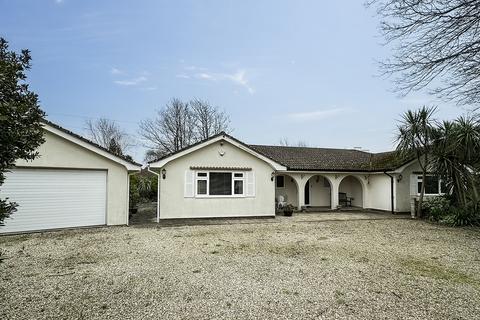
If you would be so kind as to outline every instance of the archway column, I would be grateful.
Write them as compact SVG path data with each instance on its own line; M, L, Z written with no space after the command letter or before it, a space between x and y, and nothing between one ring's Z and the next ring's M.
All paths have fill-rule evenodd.
M289 173L289 174L296 182L298 190L297 189L298 204L297 208L298 210L302 210L305 205L305 185L307 180L312 176L299 173Z
M331 184L331 209L334 210L338 208L339 206L339 198L338 196L340 183L343 177L340 177L336 175L332 175L330 178Z

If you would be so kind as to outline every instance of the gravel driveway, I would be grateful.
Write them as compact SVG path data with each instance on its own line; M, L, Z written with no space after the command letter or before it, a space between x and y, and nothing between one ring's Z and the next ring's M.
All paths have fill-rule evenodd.
M41 319L45 318L106 319L321 319L478 319L480 314L480 231L476 229L452 229L406 219L325 221L300 218L277 223L261 220L254 224L203 225L161 228L151 227L116 227L0 237L0 245L6 258L0 265L0 319Z

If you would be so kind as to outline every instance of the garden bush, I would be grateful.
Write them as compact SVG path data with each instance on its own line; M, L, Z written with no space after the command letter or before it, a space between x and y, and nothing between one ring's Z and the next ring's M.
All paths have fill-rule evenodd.
M464 208L460 207L456 207L450 206L448 213L441 221L441 222L450 226L456 227L471 226L478 226L480 222L479 215L478 207L471 205Z
M428 220L437 222L439 221L448 214L450 210L451 204L450 200L445 196L441 196L437 197L426 198L424 205L423 203L423 208L425 216Z
M425 216L428 220L455 227L472 226L476 226L480 225L480 203L470 203L465 207L460 207L453 205L449 196L440 196L426 199L423 208Z

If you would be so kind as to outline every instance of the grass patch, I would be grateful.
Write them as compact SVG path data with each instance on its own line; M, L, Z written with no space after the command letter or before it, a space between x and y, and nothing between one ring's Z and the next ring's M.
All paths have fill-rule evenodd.
M440 265L437 260L433 262L411 258L400 260L401 266L405 268L414 275L418 275L434 279L439 280L449 281L458 284L467 284L471 285L480 286L480 282L478 280L467 274L452 268Z

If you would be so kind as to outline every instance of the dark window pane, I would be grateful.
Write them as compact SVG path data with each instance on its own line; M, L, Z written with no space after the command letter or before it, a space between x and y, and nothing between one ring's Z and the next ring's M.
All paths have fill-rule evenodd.
M198 180L197 183L197 194L202 195L206 195L207 193L207 181L205 180Z
M232 193L232 173L211 172L209 176L210 180L209 189L209 194L212 195L231 195Z
M197 174L199 175L197 176L202 177L207 177L207 173L206 172L202 172Z
M235 172L234 177L238 178L242 178L243 177L243 173L236 173Z
M276 179L276 187L279 188L283 188L284 186L284 181L285 183L284 178L286 177L282 176L277 176Z
M438 177L432 176L426 176L425 193L426 194L439 194L439 182ZM422 184L421 180L419 180L418 185L418 193L421 193Z
M243 181L239 180L235 180L234 183L234 194L239 195L243 194Z
M426 177L425 192L427 194L438 194L439 192L439 182L438 177L432 176L428 176Z

